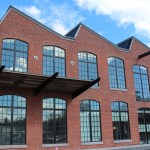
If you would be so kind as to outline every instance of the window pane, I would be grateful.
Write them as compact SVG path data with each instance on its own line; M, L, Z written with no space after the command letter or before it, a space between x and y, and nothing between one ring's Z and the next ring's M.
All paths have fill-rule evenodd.
M98 73L97 64L97 60L96 55L94 55L90 53L85 52L82 52L78 53L78 65L79 79L86 80L92 80L97 79ZM98 87L98 84L95 84L94 87Z
M140 99L150 99L150 95L149 82L148 77L147 68L143 67L144 66L134 65L133 68L134 78L134 82L136 97Z
M24 42L17 40L16 41L16 50L18 51L27 52L28 50L28 44Z
M16 51L16 56L15 67L15 71L23 72L27 72L27 53L17 52Z
M139 127L140 139L140 143L143 144L149 144L150 140L149 141L150 129L150 109L148 108L140 108L142 109L138 109L137 113L138 112Z
M50 76L57 72L59 73L59 76L64 77L65 77L65 65L66 67L65 60L65 51L62 49L57 47L51 46L44 46L43 49L43 73L44 75L48 75Z
M13 71L14 61L14 51L10 51L8 50L2 49L2 65L6 66L5 67L5 70L8 70Z
M1 100L0 107L0 145L16 145L25 144L26 130L26 99L20 96L12 95L2 95L4 96L0 96L0 102Z
M80 116L81 132L81 141L84 142L94 142L101 141L101 135L100 118L100 112L99 103L95 101L91 100L85 100L80 102Z
M87 68L88 64L84 62L80 62L78 63L79 75L79 79L87 80L88 78L88 72Z
M111 105L112 110L112 114L113 130L114 140L119 140L130 139L130 127L129 123L128 108L127 104L123 102L112 102Z
M46 144L62 143L66 143L67 142L67 138L66 121L67 123L66 114L66 102L64 100L57 98L46 98L48 99L43 99L43 143Z
M125 76L124 67L123 60L120 59L115 57L112 57L108 58L108 68L109 76L110 88L115 88L124 89L126 88L125 81Z
M83 61L87 61L87 53L85 52L81 52L79 53L78 54L78 60Z
M3 64L5 66L5 70L14 71L23 72L27 72L27 64L28 48L28 44L19 40L11 39L4 39L2 45L2 66Z

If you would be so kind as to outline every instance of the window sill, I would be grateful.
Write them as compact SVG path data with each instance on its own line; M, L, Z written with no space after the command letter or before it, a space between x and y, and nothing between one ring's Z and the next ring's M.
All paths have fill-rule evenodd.
M138 99L137 97L136 101L145 102L150 102L150 99Z
M12 149L10 148L15 149L23 149L27 148L27 145L0 145L0 149Z
M123 89L115 88L110 88L110 90L114 90L121 91L127 91L127 89Z
M85 143L81 143L82 147L84 145L94 145L103 144L103 142L87 142Z
M57 147L55 146L62 147L66 147L70 145L67 143L64 143L60 144L42 144L43 149L45 146L45 148L50 147Z
M121 143L132 142L132 140L130 139L126 140L115 140L114 143Z

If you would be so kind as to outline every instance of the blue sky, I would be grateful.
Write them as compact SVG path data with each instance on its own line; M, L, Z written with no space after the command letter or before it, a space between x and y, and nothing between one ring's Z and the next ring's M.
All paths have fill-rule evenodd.
M81 22L90 28L106 38L112 42L116 44L125 39L131 36L134 36L140 40L146 45L150 46L150 16L149 18L150 10L149 8L150 4L150 0L12 0L6 0L0 3L0 17L2 17L6 11L10 4L11 5L22 11L28 15L39 21L49 27L55 31L60 33L64 35L65 34L80 22Z

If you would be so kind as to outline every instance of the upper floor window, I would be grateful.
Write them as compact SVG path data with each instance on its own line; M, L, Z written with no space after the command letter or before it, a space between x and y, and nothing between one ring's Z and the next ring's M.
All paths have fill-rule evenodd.
M43 99L43 143L46 144L66 143L67 141L67 119L66 102L64 100L57 98L45 98L47 99Z
M114 141L115 140L121 140L130 139L130 127L129 122L128 107L127 103L121 102L112 102L111 104L112 114L113 130Z
M84 142L98 142L102 140L101 135L101 131L100 110L100 106L99 102L92 100L84 100L80 102L80 115L81 131L81 141Z
M65 61L65 51L62 49L58 47L52 46L44 46L43 49L43 73L44 75L48 75L50 76L57 72L59 73L59 76L64 77L66 76L65 70L66 66Z
M133 66L134 79L134 83L135 87L136 97L140 99L150 99L150 93L149 84L148 73L147 68L142 66L136 65Z
M2 65L6 66L5 67L5 70L14 71L23 72L27 72L27 65L28 59L27 61L28 55L28 44L22 41L15 39L3 39L2 46Z
M115 57L112 57L108 58L108 64L109 76L110 88L126 89L124 88L126 88L125 79L124 64L123 60Z
M79 79L86 80L92 80L97 79L98 74L97 63L97 59L96 55L86 52L81 52L79 53L78 54L78 67L79 75ZM98 86L98 85L99 84L95 85Z
M17 145L26 144L26 99L23 97L15 95L4 95L0 96L0 145Z

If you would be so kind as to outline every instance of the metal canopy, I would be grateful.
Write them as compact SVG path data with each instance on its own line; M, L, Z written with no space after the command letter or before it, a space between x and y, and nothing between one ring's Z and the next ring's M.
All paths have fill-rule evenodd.
M73 99L85 91L91 87L95 84L99 82L100 80L100 78L98 78L92 81L86 85L80 88L72 93L72 99Z
M80 80L76 79L66 78L57 77L58 73L56 73L52 76L51 77L40 75L29 74L25 73L11 72L7 71L3 71L0 75L0 87L14 87L14 86L18 88L31 89L33 90L33 95L36 95L43 90L46 91L56 92L60 92L67 93L72 95L72 98L74 98L82 93L100 80L99 78L93 81L89 80Z
M138 59L140 59L149 55L150 55L150 51L148 52L147 52L138 56Z
M48 86L48 84L58 76L58 73L56 73L47 79L37 87L34 89L33 96L35 96L47 86Z

